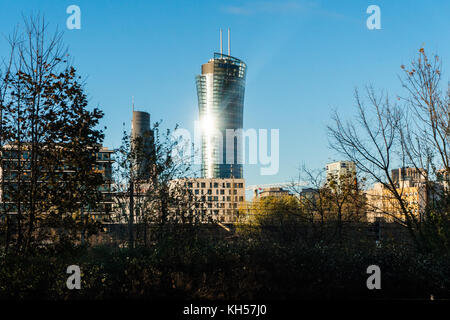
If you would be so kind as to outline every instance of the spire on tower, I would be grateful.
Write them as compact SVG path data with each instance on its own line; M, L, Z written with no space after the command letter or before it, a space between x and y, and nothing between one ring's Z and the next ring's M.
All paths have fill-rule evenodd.
M221 57L222 57L223 52L223 48L222 33L222 29L220 29L220 49Z
M230 28L228 28L228 56L232 55L231 54L231 47L230 32Z

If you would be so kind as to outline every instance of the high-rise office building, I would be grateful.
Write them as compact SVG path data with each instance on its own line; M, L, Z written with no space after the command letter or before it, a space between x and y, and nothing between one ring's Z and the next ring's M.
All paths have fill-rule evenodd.
M223 54L221 45L221 53L214 53L214 57L202 66L202 73L196 77L200 121L202 128L202 178L243 178L242 162L242 153L243 142L241 136L234 135L231 141L226 141L227 129L235 130L243 128L243 112L246 70L246 63L230 55L230 45L228 51L228 55Z

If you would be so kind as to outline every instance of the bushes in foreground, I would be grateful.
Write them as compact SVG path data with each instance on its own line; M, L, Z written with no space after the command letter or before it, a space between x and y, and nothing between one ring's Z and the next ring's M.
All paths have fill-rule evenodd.
M400 298L429 299L431 294L436 298L450 298L450 260L448 256L419 255L412 250L388 244L382 248L321 245L317 243L313 246L298 242L275 242L269 239L252 240L248 239L226 240L197 239L187 242L172 238L167 238L149 248L123 249L104 247L80 247L69 250L40 250L26 257L2 256L0 263L0 299L107 299L122 298L171 299L395 299ZM66 288L67 267L74 264L81 267L81 290L70 290ZM377 264L381 269L381 290L367 290L366 281L369 276L366 272L367 266Z

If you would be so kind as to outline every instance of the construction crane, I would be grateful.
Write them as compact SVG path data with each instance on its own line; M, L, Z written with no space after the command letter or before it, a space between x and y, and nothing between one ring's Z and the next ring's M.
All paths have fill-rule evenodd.
M254 185L250 185L246 187L246 190L249 191L251 190L252 191L256 189L263 189L273 187L278 187L282 188L300 186L302 187L310 185L308 184L310 183L303 181L299 181L301 182L292 182L276 183L264 184Z

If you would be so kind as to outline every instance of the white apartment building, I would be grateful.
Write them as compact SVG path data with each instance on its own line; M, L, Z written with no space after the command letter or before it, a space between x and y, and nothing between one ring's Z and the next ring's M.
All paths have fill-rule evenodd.
M211 218L215 221L226 223L232 223L236 221L239 206L245 202L245 179L223 178L186 178L180 180L192 193L196 200L196 211Z
M333 180L339 183L343 176L344 177L350 177L356 174L356 166L354 162L350 161L339 161L331 163L330 163L326 165L326 174L327 182Z

